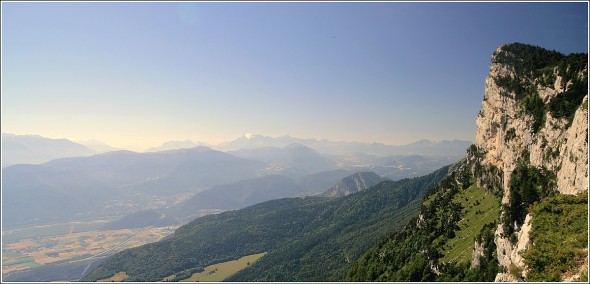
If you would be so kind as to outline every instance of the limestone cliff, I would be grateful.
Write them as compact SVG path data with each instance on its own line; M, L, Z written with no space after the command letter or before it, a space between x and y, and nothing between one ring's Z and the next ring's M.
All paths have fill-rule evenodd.
M481 155L481 166L497 169L501 186L504 191L502 203L507 204L510 200L510 179L519 162L524 160L532 166L544 169L554 177L554 190L564 194L578 194L588 191L588 128L587 55L576 54L567 56L540 48L521 44L512 44L501 46L494 52L481 109L476 121L476 145ZM525 222L515 228L516 242L507 239L500 224L496 232L496 241L499 262L506 270L516 267L518 271L525 271L518 277L508 273L499 274L496 280L516 281L526 279L526 269L520 253L529 247L528 231L530 228L531 216L527 214ZM485 186L486 180L479 179L477 182Z

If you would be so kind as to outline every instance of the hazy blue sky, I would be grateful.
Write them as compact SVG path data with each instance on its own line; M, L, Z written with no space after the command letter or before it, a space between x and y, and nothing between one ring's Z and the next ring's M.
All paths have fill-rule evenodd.
M502 43L520 42L537 45L565 53L588 51L588 3L152 3L2 3L2 132L81 140L97 139L115 146L141 150L168 140L189 139L214 143L232 140L246 132L274 136L289 135L305 138L402 144L425 138L433 140L451 139L474 140L476 116L480 107L492 52Z

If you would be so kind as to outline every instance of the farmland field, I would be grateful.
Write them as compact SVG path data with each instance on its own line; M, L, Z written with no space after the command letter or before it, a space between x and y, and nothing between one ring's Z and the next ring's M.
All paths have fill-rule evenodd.
M2 253L2 274L37 267L46 264L64 261L74 258L79 259L83 259L100 256L106 253L118 251L156 241L172 233L179 226L170 226L166 227L151 227L131 229L109 230L100 231L98 230L65 234L61 235L26 239L17 242L7 243L3 244Z
M2 234L3 243L10 243L25 239L69 234L96 230L113 219L105 219L103 220L85 222L74 222L53 224L34 226L23 228L3 229Z

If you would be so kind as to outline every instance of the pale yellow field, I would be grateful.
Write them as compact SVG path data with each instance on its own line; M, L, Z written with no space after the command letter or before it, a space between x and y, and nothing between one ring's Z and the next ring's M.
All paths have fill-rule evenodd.
M17 265L8 266L7 268L3 268L2 271L2 273L9 273L7 272L22 270L27 269L30 267L24 264L19 264Z
M116 274L109 278L98 280L96 281L99 282L120 282L129 277L128 276L125 272L120 272Z
M6 246L12 249L20 249L28 247L35 245L35 244L32 240L28 239L29 240L24 240L20 242L16 243L11 243Z
M230 261L216 264L206 267L203 272L193 274L190 278L180 281L183 282L218 282L222 281L228 277L245 268L253 263L266 254L266 252L262 253L245 256L237 260Z

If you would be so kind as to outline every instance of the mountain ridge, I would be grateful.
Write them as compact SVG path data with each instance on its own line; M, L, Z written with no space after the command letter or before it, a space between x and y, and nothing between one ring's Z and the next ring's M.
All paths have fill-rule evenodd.
M100 153L83 145L64 138L58 139L47 138L37 135L19 135L6 133L2 133L2 168L17 164L38 164L47 162L51 160L59 158L83 156L90 156Z
M211 146L212 148L224 151L234 151L242 149L248 149L264 147L284 147L293 144L300 144L315 150L322 154L343 155L357 153L380 155L415 154L434 155L446 155L450 154L463 155L464 151L472 142L460 140L450 140L434 141L423 139L412 143L399 145L392 145L375 142L371 143L357 142L333 141L325 139L318 139L310 138L306 139L293 137L288 135L277 137L273 137L261 135L252 135L250 138L240 137L232 141Z

